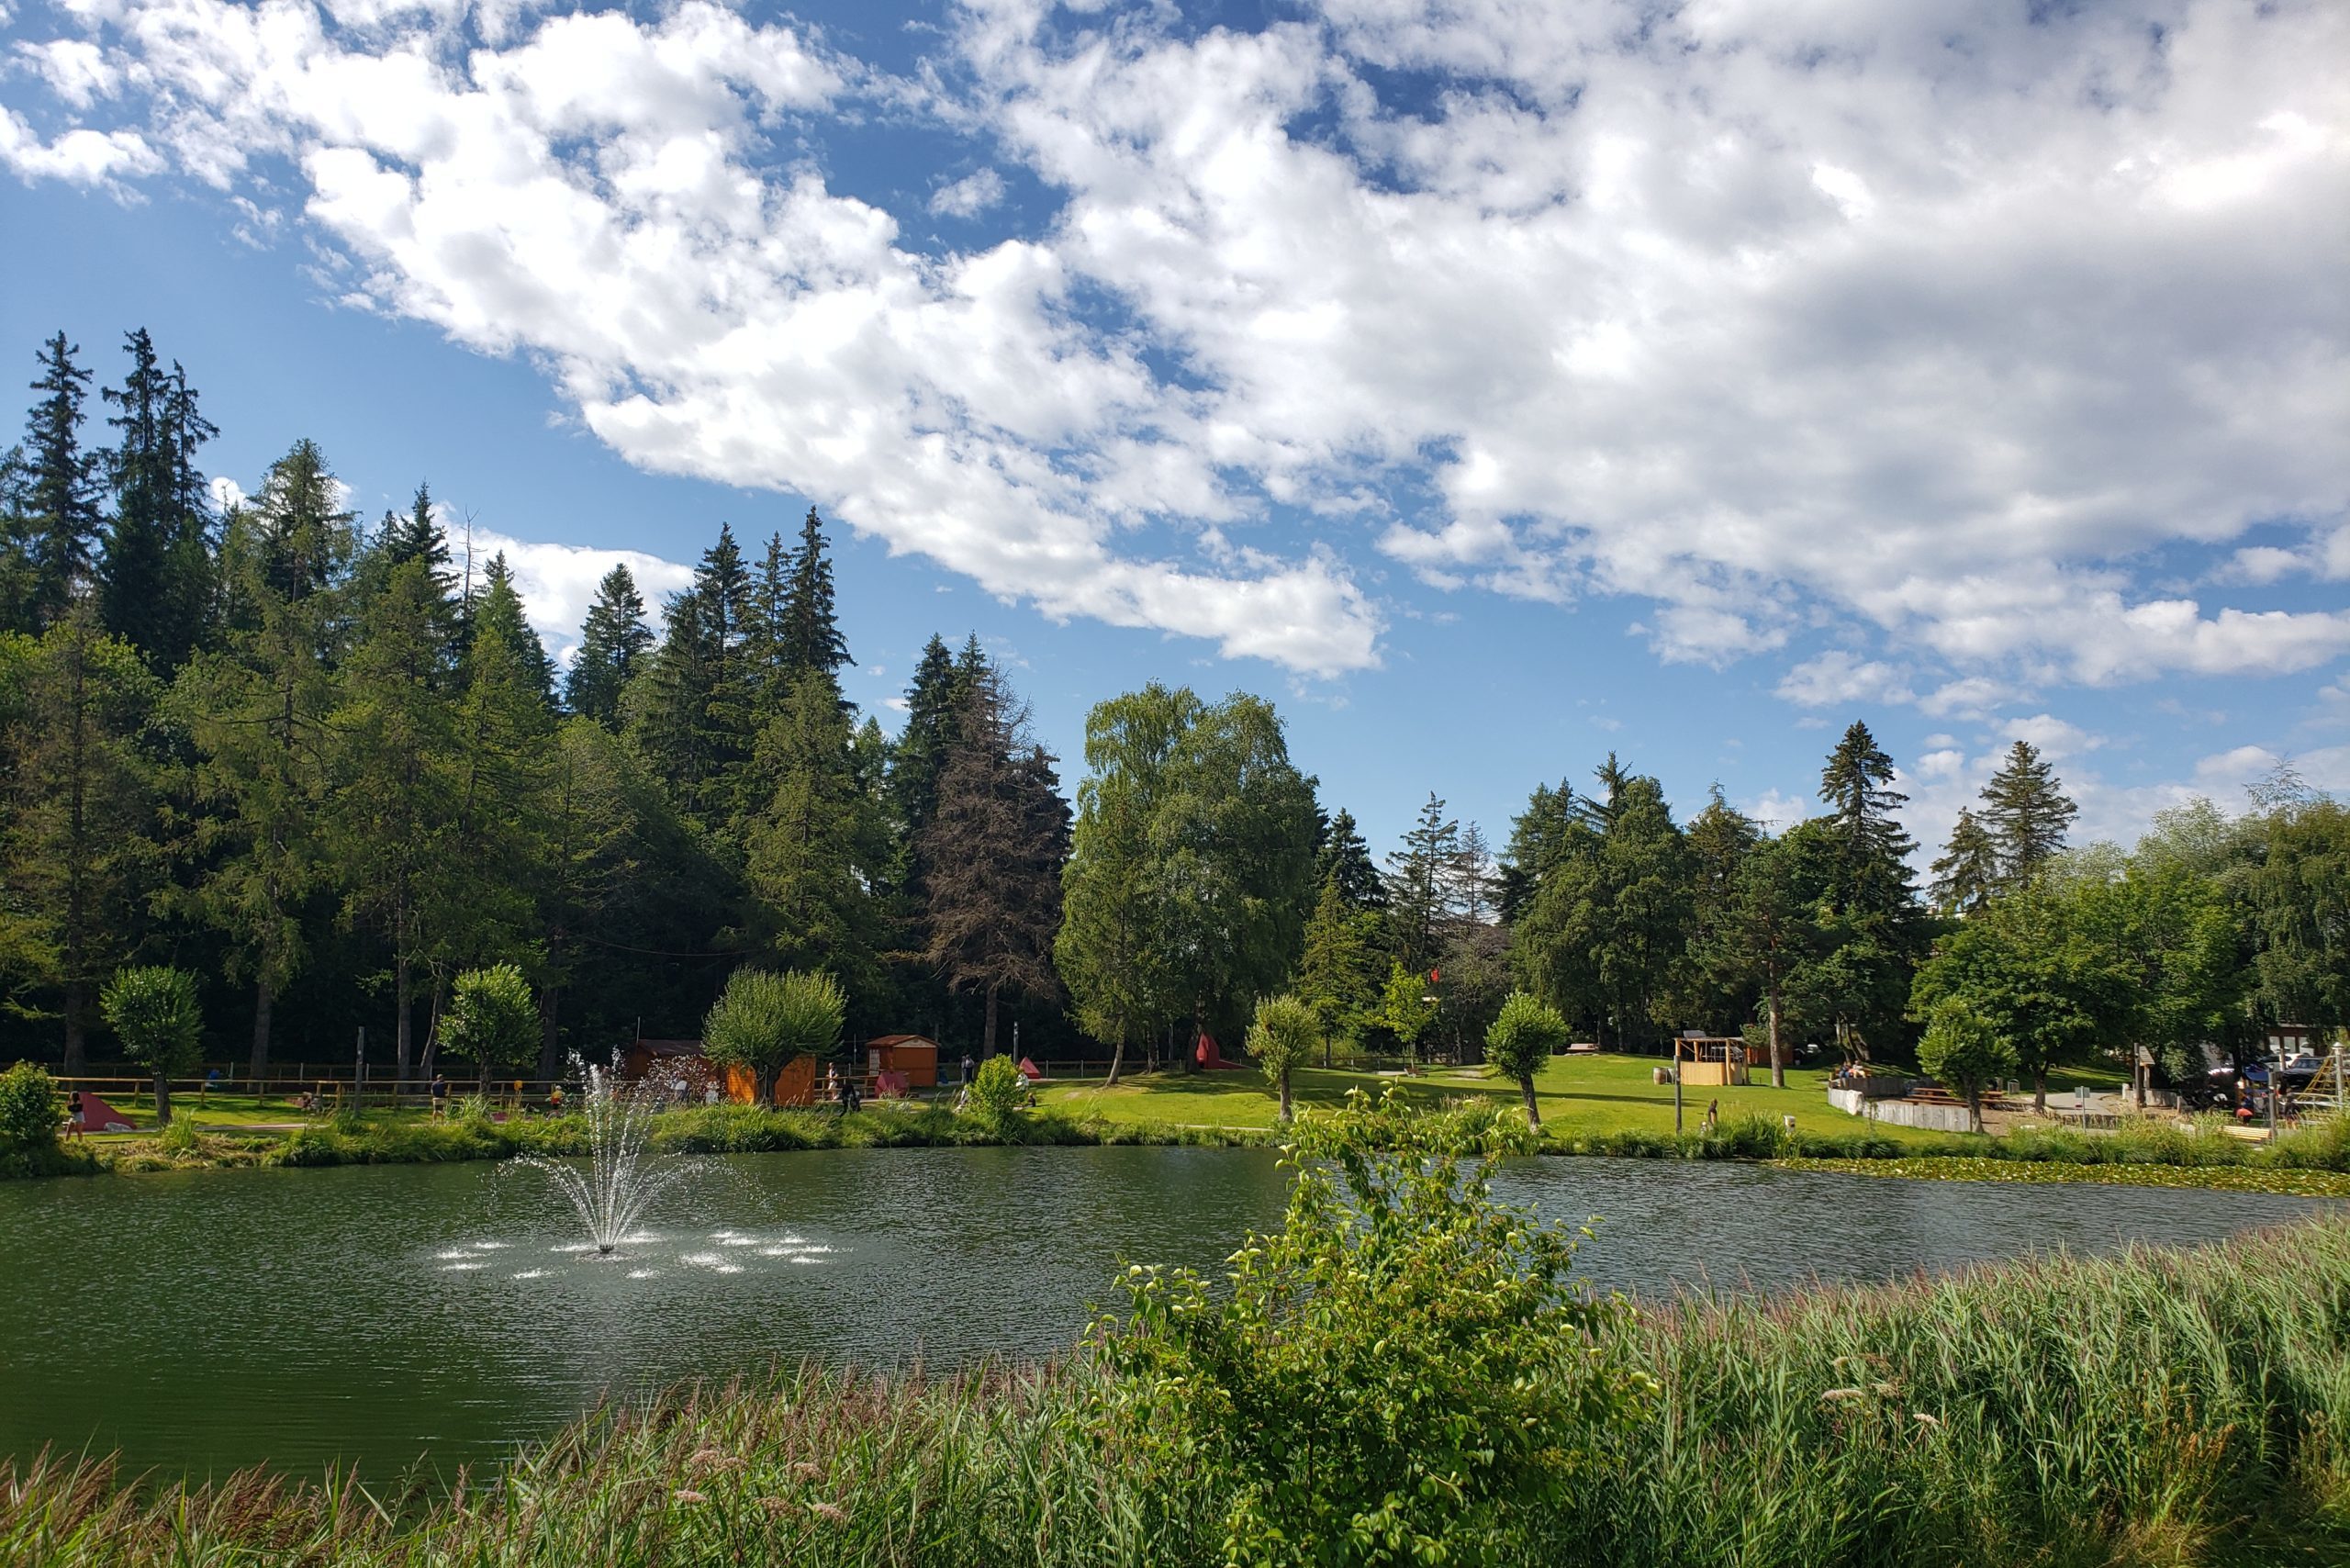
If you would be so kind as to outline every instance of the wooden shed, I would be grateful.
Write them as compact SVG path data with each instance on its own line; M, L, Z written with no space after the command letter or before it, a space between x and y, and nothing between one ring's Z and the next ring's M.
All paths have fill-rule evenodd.
M912 1090L936 1087L938 1047L934 1041L915 1034L892 1034L867 1040L866 1070L876 1094L904 1093Z
M1684 1087L1744 1086L1749 1083L1747 1046L1741 1037L1685 1036L1673 1040L1676 1067Z

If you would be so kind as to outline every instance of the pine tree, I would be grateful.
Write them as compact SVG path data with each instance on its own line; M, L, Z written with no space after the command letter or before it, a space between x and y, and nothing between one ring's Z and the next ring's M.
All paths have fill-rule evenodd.
M1322 836L1316 868L1317 883L1336 878L1339 896L1346 908L1354 911L1385 911L1388 902L1385 887L1355 818L1343 807L1329 820Z
M952 748L956 713L957 682L954 660L942 638L934 633L924 647L906 691L906 720L890 755L889 792L893 817L910 852L904 872L908 880L918 874L921 843L934 812L939 775Z
M84 597L37 640L22 633L0 634L0 924L14 927L0 955L32 969L30 979L62 991L64 1072L80 1074L101 981L138 936L145 893L156 874L156 800L151 763L139 743L156 698L156 686L131 645L105 633L95 606Z
M140 646L156 673L166 673L185 651L166 646L173 639L166 626L173 606L167 580L175 521L173 516L173 454L166 426L171 391L169 377L161 370L149 334L142 329L126 335L125 346L132 364L121 388L103 387L103 399L121 411L106 422L120 434L102 457L116 503L98 577L100 604L108 630Z
M495 562L461 675L463 689L454 713L449 857L428 914L438 978L488 964L535 959L537 869L543 862L546 834L546 787L554 718L528 644L517 647L508 627L520 621L519 605L507 586L502 604Z
M750 579L730 528L722 524L718 542L705 554L689 588L669 600L664 638L623 697L628 734L688 821L713 833L737 831L754 809L755 784L747 770L758 734L742 641L750 600Z
M924 903L929 939L926 956L953 990L976 990L984 996L983 1057L996 1055L999 994L1006 988L1033 998L1048 998L1059 990L1052 963L1053 942L1061 924L1061 875L1069 852L1070 819L1050 756L1027 733L1027 713L999 673L990 672L968 692L956 726L956 737L938 781L936 809L926 834Z
M319 843L333 702L332 668L342 649L341 585L352 554L351 514L338 510L338 486L315 443L304 439L274 465L254 508L233 516L224 545L224 571L237 612L219 651L193 659L174 682L172 703L196 753L190 789L206 811L196 825L203 868L186 886L185 897L200 920L231 937L236 972L256 988L251 1070L258 1076L268 1065L274 1001L305 959L302 905L322 877Z
M825 968L857 991L871 984L873 918L867 865L863 860L868 807L852 763L853 733L836 686L827 675L815 672L794 682L782 708L760 736L755 771L760 805L744 832L747 875L762 940L786 967Z
M1977 913L1996 892L2001 880L1998 846L1987 829L1970 809L1962 807L1943 855L1932 863L1931 892L1937 908L1943 914L1964 916Z
M1876 915L1908 907L1913 900L1907 861L1916 846L1894 813L1908 798L1890 786L1896 773L1890 757L1879 748L1864 722L1853 722L1826 762L1818 797L1831 806L1830 827L1842 851L1844 874L1830 890L1837 909Z
M1372 942L1378 917L1375 913L1350 907L1335 867L1323 879L1315 907L1304 928L1302 952L1292 990L1314 1012L1319 1024L1324 1046L1324 1067L1331 1066L1334 1043L1355 1041L1377 1007L1379 971Z
M22 447L16 446L0 453L0 634L38 631L34 609L38 576L32 554L33 528L27 510L28 473Z
M505 644L525 684L543 702L551 706L554 699L554 667L538 634L528 620L505 555L501 551L490 559L472 612L467 619L474 636L478 637L485 629L494 630Z
M420 552L393 567L380 592L368 601L332 717L332 785L323 839L338 880L343 916L381 936L392 962L396 1072L404 1081L414 1059L413 1027L416 976L429 958L428 906L451 867L457 790L453 776L457 756L450 634L454 608L444 583L435 576L429 554Z
M799 546L790 556L789 587L784 599L780 637L783 665L796 675L815 670L834 676L844 665L854 664L837 623L833 568L826 557L822 523L812 506L804 520Z
M1432 791L1413 827L1405 834L1402 847L1389 856L1386 879L1390 928L1405 969L1424 976L1438 954L1443 927L1454 913L1447 871L1457 860L1460 845L1460 823L1445 815L1445 802Z
M618 729L622 691L655 640L645 621L645 605L626 565L616 565L601 580L583 623L581 642L565 678L565 704L570 712L589 719L610 730Z
M791 587L791 556L778 532L772 535L746 591L744 640L750 681L762 725L780 710L795 670L788 655L786 632Z
M28 413L24 500L33 577L34 620L43 627L60 619L71 602L89 589L102 525L96 454L83 451L80 441L83 409L92 373L74 363L79 350L61 331L44 345L39 359L42 373L31 387L42 396Z
M2051 767L2031 744L2020 739L2014 742L2001 768L1991 778L1983 792L1983 824L1998 853L2000 886L2009 888L2028 884L2064 846L2066 831L2077 814L2077 806L2064 791Z

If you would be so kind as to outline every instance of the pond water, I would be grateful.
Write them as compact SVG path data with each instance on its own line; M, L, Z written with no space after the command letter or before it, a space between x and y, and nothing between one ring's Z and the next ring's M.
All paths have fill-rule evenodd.
M438 1469L499 1458L597 1399L689 1376L721 1377L805 1353L878 1367L1066 1350L1095 1305L1112 1305L1121 1260L1216 1266L1246 1231L1277 1222L1286 1186L1269 1151L1169 1148L857 1150L735 1158L609 1260L577 1251L577 1225L551 1207L532 1173L478 1165L212 1172L0 1184L0 1454L28 1455L40 1447L119 1449L129 1468L205 1475L263 1461L307 1473L341 1460L382 1481L425 1457ZM1583 1261L1595 1282L1656 1297L1684 1288L1782 1289L1816 1280L1874 1280L2058 1247L2098 1251L2136 1239L2199 1241L2314 1212L2319 1199L2119 1187L1911 1182L1722 1165L1551 1159L1514 1166L1505 1186L1558 1218L1605 1218Z

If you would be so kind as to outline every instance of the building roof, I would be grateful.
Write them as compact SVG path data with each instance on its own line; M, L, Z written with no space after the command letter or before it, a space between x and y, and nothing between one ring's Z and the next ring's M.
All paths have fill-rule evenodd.
M867 1041L868 1047L882 1047L889 1048L910 1045L929 1047L937 1049L937 1043L928 1037L914 1034L900 1033L873 1037Z
M661 1040L640 1038L633 1042L632 1050L640 1050L654 1058L677 1057L698 1057L704 1054L703 1041L698 1040Z

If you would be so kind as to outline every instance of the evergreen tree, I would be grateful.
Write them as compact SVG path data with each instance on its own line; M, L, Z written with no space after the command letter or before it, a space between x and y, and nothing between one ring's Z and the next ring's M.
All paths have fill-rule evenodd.
M2000 885L2017 886L2031 880L2063 846L2066 831L2077 813L2076 804L2064 793L2052 767L2031 744L2020 739L2013 743L2005 761L1983 790L1983 825L1998 850Z
M1390 930L1405 969L1424 976L1438 957L1443 929L1454 913L1449 872L1456 864L1460 847L1460 823L1445 815L1445 802L1432 791L1414 825L1405 834L1402 847L1389 856L1386 879Z
M1933 862L1931 890L1937 910L1947 915L1964 916L1979 913L2001 884L1998 848L1989 831L1970 809L1962 807L1943 855Z
M501 551L491 558L467 622L477 638L485 629L496 631L515 661L522 681L543 703L552 706L554 699L554 667L539 635L528 621L505 555Z
M453 590L454 581L445 532L437 517L428 483L420 482L408 510L404 514L386 513L380 546L386 566L397 566L412 561L420 562L434 588L444 598Z
M1685 961L1677 967L1670 1003L1676 1023L1706 1026L1713 1032L1735 1032L1753 1012L1755 996L1743 964L1726 961L1728 931L1738 892L1740 868L1762 841L1756 823L1729 804L1718 782L1711 788L1707 806L1690 822L1686 833L1691 878L1692 916Z
M1885 866L1900 866L1916 847L1894 813L1908 798L1890 786L1896 773L1890 757L1879 748L1864 722L1853 722L1826 763L1818 795L1831 809L1831 821L1852 875L1844 891L1856 898L1884 898L1889 890L1871 880ZM1900 879L1906 898L1907 872Z
M508 627L520 620L519 605L493 566L461 675L463 689L454 715L453 795L447 864L429 914L438 980L463 969L536 958L536 882L545 859L546 795L554 718L532 653L535 639L518 647Z
M934 633L924 647L906 692L906 719L890 756L889 793L893 819L910 852L902 879L911 881L918 872L921 845L935 809L939 775L953 746L958 688L954 659L942 638Z
M1331 1048L1337 1041L1355 1042L1377 1008L1380 974L1374 946L1377 913L1350 907L1336 866L1324 876L1314 913L1304 926L1302 953L1292 990L1314 1012L1319 1023L1326 1068L1331 1065Z
M772 534L746 592L744 638L749 675L762 725L778 711L788 694L794 669L787 655L786 630L791 582L791 559L779 532Z
M32 606L35 622L45 627L61 618L71 602L90 588L102 521L97 472L98 454L84 451L80 440L83 410L92 373L74 363L79 350L61 331L44 345L38 361L43 374L30 386L40 397L28 414L22 499L33 576Z
M121 410L106 422L118 432L118 443L101 454L115 499L99 579L99 599L107 630L140 647L154 671L165 674L186 651L165 646L172 639L164 625L173 608L168 578L175 521L172 515L172 452L166 426L170 392L170 378L161 370L149 335L142 328L125 336L131 366L122 386L103 388L103 399Z
M1316 868L1318 881L1336 879L1340 902L1350 911L1385 911L1388 902L1385 887L1352 812L1343 808L1328 823L1323 834Z
M104 633L95 607L85 599L72 604L42 637L0 633L0 915L10 929L0 959L23 969L8 977L14 990L32 983L62 993L64 1072L80 1074L101 980L132 945L156 868L156 801L151 764L139 743L156 698L156 687L132 646Z
M1599 983L1610 1002L1619 1037L1635 1042L1654 1037L1660 1006L1688 936L1693 908L1686 846L1654 778L1619 774L1608 785L1596 868L1597 930L1600 939L1594 953Z
M790 556L789 588L783 602L780 638L783 666L795 674L815 671L835 676L842 666L854 663L837 624L833 568L826 556L822 523L812 506L804 520L800 544Z
M846 980L853 992L872 985L874 912L869 899L870 808L853 767L851 727L834 681L820 671L794 682L782 708L760 736L756 762L762 807L745 834L748 886L756 905L757 936L786 965L826 969Z
M1871 1036L1882 1038L1902 1028L1908 974L1924 956L1930 933L1916 899L1908 860L1916 846L1894 813L1908 797L1891 788L1894 767L1863 722L1852 723L1825 764L1819 793L1832 812L1789 833L1817 890L1818 953L1793 982L1796 1010L1814 1023L1830 1025L1848 1053L1865 1058Z
M34 529L28 511L28 474L22 446L13 446L0 453L0 633L37 632L35 610L38 574L33 556Z
M616 565L601 580L583 623L580 644L566 676L564 704L571 713L592 720L610 731L619 728L621 694L655 639L645 622L645 605L626 565Z
M750 604L750 578L730 529L722 524L718 542L705 554L689 588L669 600L664 640L623 695L628 734L689 821L712 833L735 833L754 806L748 767L758 735L744 649L744 632Z
M1008 988L1034 998L1049 998L1059 989L1052 965L1052 946L1061 923L1061 876L1069 853L1070 820L1050 757L1027 734L1027 715L999 673L989 672L967 694L946 766L939 776L935 811L924 844L927 958L955 990L977 990L984 996L983 1058L996 1054L999 992Z
M427 554L419 552L393 567L382 591L370 600L344 674L333 719L332 791L323 838L340 884L342 915L375 933L389 950L392 968L396 1073L405 1081L415 1059L413 1030L417 975L431 956L427 914L454 859L453 827L458 794L453 775L457 755L449 636L454 608Z
M255 508L233 515L224 547L224 571L237 611L220 649L191 660L173 683L173 706L195 752L190 790L204 809L195 826L198 868L184 887L184 899L201 921L231 938L233 971L256 988L251 1070L258 1077L268 1066L274 1002L305 958L302 905L323 877L319 843L331 738L326 720L333 706L332 667L341 650L341 578L351 558L351 514L338 509L339 489L317 446L305 439L274 465Z

